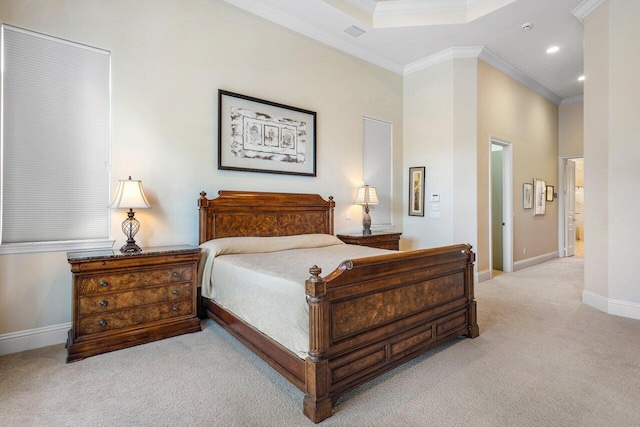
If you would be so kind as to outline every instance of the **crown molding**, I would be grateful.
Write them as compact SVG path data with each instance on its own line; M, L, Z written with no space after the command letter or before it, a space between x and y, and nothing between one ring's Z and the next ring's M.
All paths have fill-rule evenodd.
M290 30L308 37L316 41L324 44L378 66L401 75L403 74L404 68L401 64L370 52L348 41L312 26L287 13L267 7L263 3L252 0L222 0L227 3L238 8Z
M375 9L375 15L400 14L409 14L439 11L467 11L468 6L466 0L396 0L398 1L384 2L378 2Z
M506 61L501 58L493 52L485 47L480 54L479 58L500 71L537 93L557 105L561 104L562 98L549 90L527 75Z
M455 47L449 48L432 55L409 64L405 66L403 75L408 75L418 71L455 58L477 58L485 47L479 46L475 46L473 47Z
M606 1L604 0L585 0L575 8L572 13L579 21L583 23L584 19L603 3Z
M368 13L372 15L375 13L376 5L377 7L377 2L374 0L344 0L347 2L363 11Z
M381 2L373 0L322 0L325 2L344 11L338 4L348 4L366 14L374 23L374 27L396 27L420 25L430 25L453 24L469 22L505 6L516 0L398 0ZM351 15L358 19L358 17L347 11Z
M576 96L568 98L564 98L560 103L560 105L567 105L572 104L579 103L583 102L584 98L584 96L583 95L579 95L577 96Z
M420 70L425 69L445 61L453 59L466 58L477 58L481 59L500 71L510 77L557 105L563 102L561 98L515 67L510 64L485 47L455 47L444 50L428 57L409 64L404 68L404 76L406 76Z
M404 66L396 62L369 52L350 42L309 25L294 17L281 11L275 11L254 0L223 0L227 3L266 20L308 37L316 41L400 75L404 76L451 59L470 58L480 58L505 74L557 105L561 104L561 98L483 46L461 47L452 47Z

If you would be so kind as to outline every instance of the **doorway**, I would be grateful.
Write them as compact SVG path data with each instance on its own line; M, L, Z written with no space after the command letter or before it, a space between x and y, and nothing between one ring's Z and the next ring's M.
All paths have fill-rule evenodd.
M560 193L561 199L561 208L559 211L559 224L562 228L559 234L559 252L562 256L569 257L573 256L583 258L584 256L584 241L585 237L584 222L584 159L580 156L568 156L561 158L560 168L562 188Z
M489 207L490 217L489 225L490 247L490 279L501 272L513 272L513 209L512 196L513 192L512 181L512 147L511 142L490 136L490 165L489 169L490 175Z

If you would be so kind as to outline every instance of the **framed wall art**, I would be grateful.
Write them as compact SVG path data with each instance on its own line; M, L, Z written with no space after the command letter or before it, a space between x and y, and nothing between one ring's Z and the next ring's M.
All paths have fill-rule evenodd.
M411 216L424 216L424 205L425 195L424 191L425 177L425 167L409 167L409 210L408 214Z
M523 183L523 208L525 209L529 209L533 208L533 184L531 183Z
M316 176L316 116L315 112L259 99L222 90L219 90L218 109L218 169L312 176Z
M554 186L550 185L546 185L546 201L549 202L553 202L555 196L554 191Z
M544 215L546 212L546 181L534 178L534 184L533 182L534 190L534 216L540 215Z

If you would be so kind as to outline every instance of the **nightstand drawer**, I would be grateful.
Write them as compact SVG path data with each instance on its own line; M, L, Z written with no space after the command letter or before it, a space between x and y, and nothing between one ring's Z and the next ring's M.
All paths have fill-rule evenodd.
M194 314L195 308L191 299L181 301L158 304L90 316L79 319L79 334L80 336L127 328L150 323L175 317Z
M121 273L106 274L84 277L80 279L78 291L80 296L126 290L173 283L193 281L193 269L189 266L177 266L170 268Z
M374 232L368 235L358 234L338 234L337 237L345 243L349 244L372 247L381 249L394 250L399 250L399 244L401 232L383 231L381 232Z
M78 311L79 316L82 317L98 313L104 313L147 304L181 300L186 299L191 299L193 285L189 282L176 284L109 294L88 296L79 298Z
M384 249L398 251L399 249L399 244L396 240L395 242L378 242L364 243L360 243L361 246L365 246L372 247L380 249Z

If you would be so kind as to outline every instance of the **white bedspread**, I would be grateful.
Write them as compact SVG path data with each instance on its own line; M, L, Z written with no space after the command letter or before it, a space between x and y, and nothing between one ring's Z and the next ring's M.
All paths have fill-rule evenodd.
M308 326L308 307L305 294L305 280L309 278L309 268L315 264L322 268L322 276L329 275L343 260L390 253L386 250L345 244L332 235L304 235L298 236L256 238L252 237L215 239L201 245L205 259L201 262L202 296L213 299L226 309L304 359L309 349Z

